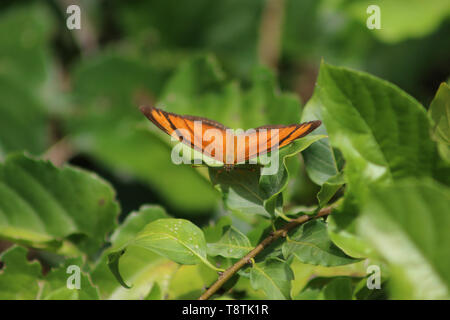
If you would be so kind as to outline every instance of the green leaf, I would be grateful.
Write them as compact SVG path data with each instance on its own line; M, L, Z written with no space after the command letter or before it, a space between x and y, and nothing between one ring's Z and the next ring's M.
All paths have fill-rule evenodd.
M315 265L330 266L335 266L353 263L357 262L358 260L348 256L335 245L331 241L328 236L326 224L319 220L313 220L304 224L295 230L293 234L289 235L282 247L283 256L287 259L291 254L298 258L301 262Z
M363 204L369 185L376 184L387 184L404 177L415 177L432 176L436 174L437 156L436 147L429 137L429 122L425 109L413 98L392 84L368 74L337 67L322 63L315 93L323 121L329 135L331 146L340 150L345 161L344 177L347 183L345 201L347 207L329 220L334 222L332 240L346 252L360 256L371 251L355 232L353 220L358 216L360 206Z
M0 156L9 152L23 150L38 154L44 152L48 145L47 120L47 116L43 107L39 101L25 88L22 85L16 84L4 76L0 74L0 94L2 98L0 102ZM29 126L32 121L33 125Z
M189 221L182 219L177 219L168 218L164 219L158 219L147 224L136 236L121 247L113 250L108 253L108 265L111 271L123 287L129 287L123 280L119 271L119 261L122 255L126 253L129 249L138 248L146 249L180 264L187 264L189 265L203 263L215 270L218 270L207 260L206 253L206 242L202 230Z
M325 138L318 141L305 150L302 154L305 162L305 169L310 179L315 183L321 186L331 178L339 174L340 170L339 167L341 164L330 144L328 137ZM321 106L316 93L307 103L302 113L302 122L305 122L315 120L323 120L321 113ZM318 135L326 135L328 134L324 124L323 124L312 133Z
M0 50L0 94L2 98L0 102L0 159L9 152L26 150L34 154L42 154L49 146L50 141L49 118L47 113L57 101L59 111L64 109L64 103L55 80L57 72L52 64L50 52L54 28L54 18L49 9L44 3L31 3L25 6L10 6L0 13L0 42L2 46Z
M214 168L209 168L209 172L211 181L221 192L226 206L231 210L240 212L246 214L257 214L268 217L274 214L276 210L280 213L280 201L282 201L281 192L286 188L289 178L289 173L286 166L286 158L294 156L312 144L316 141L320 140L324 136L312 135L297 140L285 147L279 150L278 156L279 162L277 167L272 164L266 167L252 166L238 166L229 172L222 169ZM276 171L272 173L275 168Z
M114 228L119 210L112 187L94 174L69 166L57 168L47 161L35 160L20 154L9 156L0 167L0 236L14 242L45 248L59 248L65 241L71 243L81 250L91 255L98 251L104 243L106 235Z
M306 149L316 142L325 137L324 135L309 135L295 141L279 150L279 163L283 165L278 165L278 169L276 173L272 173L274 168L270 167L274 164L263 167L261 171L261 175L259 183L260 187L264 193L265 203L267 208L267 202L273 201L277 195L278 195L286 188L289 178L289 174L286 163L286 159L293 156Z
M375 288L369 289L367 285L367 277L366 277L362 279L361 279L359 283L356 285L354 290L353 291L353 295L355 299L360 300L386 300L388 299L387 290L386 291L387 285L387 281L385 281L381 280L380 287L379 289Z
M340 276L338 277L318 277L311 280L305 287L295 298L297 300L351 300L352 298L354 287L354 281L361 278L353 279L350 277Z
M223 216L217 221L203 228L204 235L206 240L208 243L212 242L216 242L220 240L220 239L224 233L224 229L225 230L232 224L232 220L230 216L228 214L227 216Z
M409 180L385 187L371 188L370 196L366 204L363 208L363 213L358 222L358 230L374 247L380 256L388 262L391 272L390 286L391 298L412 299L441 299L450 297L450 247L444 244L450 243L450 216L447 211L450 206L450 189L430 180L419 181Z
M250 278L252 287L256 290L261 289L264 291L268 299L280 299L278 300L290 299L291 282L294 278L292 271L287 263L283 261L273 259L269 259L263 262L254 264L250 271Z
M402 0L392 1L370 0L364 1L345 1L344 5L348 13L360 21L361 25L365 27L368 19L372 15L367 13L367 8L371 5L378 5L380 9L380 14L381 28L372 30L373 34L385 42L394 43L403 41L409 38L415 38L424 37L437 29L440 25L450 14L450 7L447 1L443 0L432 0L428 3L418 0Z
M108 256L108 259L107 263L112 273L117 280L120 284L122 286L125 288L129 289L132 287L125 283L121 275L120 276L119 265L119 260L121 256L125 253L125 250L118 250L120 251L110 253Z
M98 286L102 299L142 299L150 294L150 290L157 284L162 295L166 294L170 280L178 265L171 261L142 247L131 246L127 248L126 252L120 256L120 250L124 245L133 240L138 233L149 223L155 220L168 217L164 210L160 207L146 205L141 207L139 211L130 213L124 221L115 231L111 237L111 247L104 252L91 273L93 282ZM116 254L118 259L120 257L120 274L118 268L119 268L118 261L116 266L115 274L112 273L107 264L108 260L108 254L112 252L114 258L114 250L119 250ZM133 284L130 290L124 287L129 287L127 283Z
M327 218L328 228L328 234L333 243L337 245L342 250L347 254L353 257L358 258L377 257L373 249L368 242L357 234L356 227L356 221L360 211L356 204L354 197L348 189L346 192L343 201L340 206L333 210L333 214Z
M429 116L433 120L433 124L431 130L432 137L438 144L438 149L442 158L449 162L450 162L450 87L446 83L442 83L439 88L432 102L428 111Z
M344 178L342 173L338 173L337 175L331 177L326 181L323 184L318 194L317 193L317 198L319 203L319 207L324 207L331 199L335 194L343 185L345 183Z
M250 242L248 238L237 229L231 225L225 232L220 240L216 242L207 244L207 251L208 255L215 256L219 255L228 258L234 258L238 259L244 256L253 249Z
M26 258L27 251L24 247L15 246L2 253L0 259L5 264L0 275L0 299L28 300L35 299L39 300L58 299L66 299L78 300L83 299L94 300L99 298L98 291L93 285L88 275L81 271L79 274L80 283L80 288L69 289L67 285L71 274L67 272L69 266L74 266L82 268L83 262L81 258L69 259L64 262L61 266L51 269L45 276L42 273L40 264L36 261L28 262Z
M2 253L0 259L4 264L4 265L0 274L0 299L17 300L21 300L36 299L39 291L39 286L38 281L42 275L41 272L41 265L36 261L32 262L28 262L26 258L27 249L20 247L13 247Z
M0 51L0 75L4 76L29 89L34 93L42 88L49 76L51 69L49 62L49 49L55 20L48 9L45 5L35 3L35 4L24 6L16 6L2 11L0 19L0 40L2 47Z
M324 207L345 182L341 170L343 160L338 153L334 151L330 144L328 137L326 137L313 144L302 153L305 163L305 168L310 179L321 187L317 197L320 207ZM316 94L308 102L303 111L302 116L302 121L304 122L314 120L322 120L321 110L321 106ZM322 134L327 135L326 126L322 125L314 131L314 134Z
M224 169L209 168L209 174L212 184L221 191L225 206L230 210L245 214L258 214L266 217L270 217L270 215L264 207L264 196L261 189L259 187L260 168L256 165L255 168L249 170L237 167L227 173Z
M408 176L428 176L432 174L435 163L435 148L433 143L429 138L429 129L427 116L425 110L418 102L395 86L387 82L367 74L333 66L322 63L318 80L317 93L321 106L321 113L333 147L339 148L345 158L346 164L345 172L348 182L355 192L362 195L369 183L376 182L385 182Z
M171 279L170 285L168 291L168 299L172 300L174 299L191 300L198 299L203 292L204 292L204 288L210 286L217 278L217 273L213 272L212 278L205 279L204 275L207 271L202 268L202 265L181 265ZM207 270L211 272L213 270L209 269ZM210 274L207 275L211 276Z
M162 300L163 298L160 286L159 287L158 283L154 283L154 284L151 289L149 293L145 298L145 300Z
M136 237L133 241L133 245L144 247L168 258L180 264L197 264L200 262L207 262L206 257L206 243L202 230L189 221L182 219L159 219L147 225L146 225L142 231L138 233Z
M317 278L327 277L325 279L332 279L333 277L342 276L351 277L358 281L367 275L367 263L378 263L373 261L362 260L356 263L339 266L331 267L317 266L300 262L298 259L294 259L290 265L294 273L295 280L292 284L293 287L291 293L294 299L296 299L297 295L304 290L306 291L307 284ZM383 271L383 276L388 274ZM318 289L322 288L324 286L320 285Z
M109 250L114 250L115 248L119 248L126 244L134 238L138 232L142 230L145 225L156 220L160 219L169 218L169 216L163 208L159 206L153 205L144 205L139 208L139 211L135 211L130 213L120 226L120 227L115 230L110 239L112 246Z
M93 286L90 276L82 271L79 274L80 279L79 281L80 289L71 289L67 287L69 277L76 276L78 271L72 271L69 267L77 267L81 270L84 264L82 258L75 258L71 259L67 259L64 264L52 270L44 277L45 281L42 287L41 295L41 299L48 300L99 300L99 295L98 288Z

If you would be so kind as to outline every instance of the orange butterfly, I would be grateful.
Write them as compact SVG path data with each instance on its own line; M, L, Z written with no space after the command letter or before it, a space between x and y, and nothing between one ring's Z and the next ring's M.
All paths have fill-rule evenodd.
M185 115L179 115L161 110L153 107L140 107L141 112L160 129L196 150L207 156L223 163L227 169L235 165L254 159L258 156L283 147L289 144L295 140L308 134L321 125L321 121L317 120L299 124L285 125L270 125L248 130L244 133L235 134L233 130L215 121L201 117Z

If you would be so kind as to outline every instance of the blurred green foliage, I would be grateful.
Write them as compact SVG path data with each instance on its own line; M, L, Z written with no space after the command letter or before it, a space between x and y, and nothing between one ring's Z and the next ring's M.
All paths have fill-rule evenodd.
M0 299L169 299L196 298L217 279L217 270L225 269L256 245L287 217L313 213L331 203L338 208L327 221L311 221L265 249L252 266L246 266L227 283L224 298L275 299L325 299L448 298L450 293L448 231L449 181L449 91L447 82L450 72L450 3L445 0L422 1L348 0L152 1L80 0L82 30L67 30L67 0L21 1L4 0L0 4L0 202L0 247L19 244L1 253ZM170 159L172 145L168 137L148 122L137 109L141 105L158 106L172 112L207 117L234 128L249 128L270 124L287 124L320 119L324 124L311 135L281 150L281 165L275 176L260 175L266 168L225 173L216 168L194 168L174 165ZM366 262L382 266L382 289L375 293L366 287ZM82 265L82 290L72 291L65 287L67 265ZM369 30L366 26L368 4L381 8L381 30ZM27 250L20 246L28 247L41 263L27 261ZM133 283L131 290L120 286ZM50 159L55 166L38 158Z

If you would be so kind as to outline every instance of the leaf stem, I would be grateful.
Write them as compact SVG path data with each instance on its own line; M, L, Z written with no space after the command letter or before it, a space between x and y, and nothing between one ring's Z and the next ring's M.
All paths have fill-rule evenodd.
M332 212L333 206L329 206L320 210L315 216L303 215L297 218L293 219L288 223L281 228L273 232L261 242L245 256L238 261L219 276L218 280L210 287L200 296L199 300L207 300L214 294L236 273L247 264L251 262L254 258L268 246L273 242L281 237L285 237L289 231L297 227L310 220L329 215Z

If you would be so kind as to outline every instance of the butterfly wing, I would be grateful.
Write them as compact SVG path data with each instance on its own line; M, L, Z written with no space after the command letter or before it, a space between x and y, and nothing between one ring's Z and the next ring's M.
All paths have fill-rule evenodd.
M237 163L251 159L276 149L282 148L295 140L305 136L321 125L321 121L317 120L299 124L285 125L264 126L256 128L254 132L249 134L245 144L238 145L236 152L237 156Z
M218 161L224 162L225 151L227 132L226 134L227 127L215 121L206 118L186 115L179 115L161 110L153 107L141 107L140 109L143 114L160 129L196 150Z
M239 135L234 135L229 132L227 127L215 121L206 118L186 115L179 115L161 110L153 107L141 107L142 113L160 129L196 150L214 159L228 164L232 163L234 164L243 162L276 149L284 147L295 140L308 134L320 125L322 121L312 121L300 124L267 126L259 127L249 132Z

